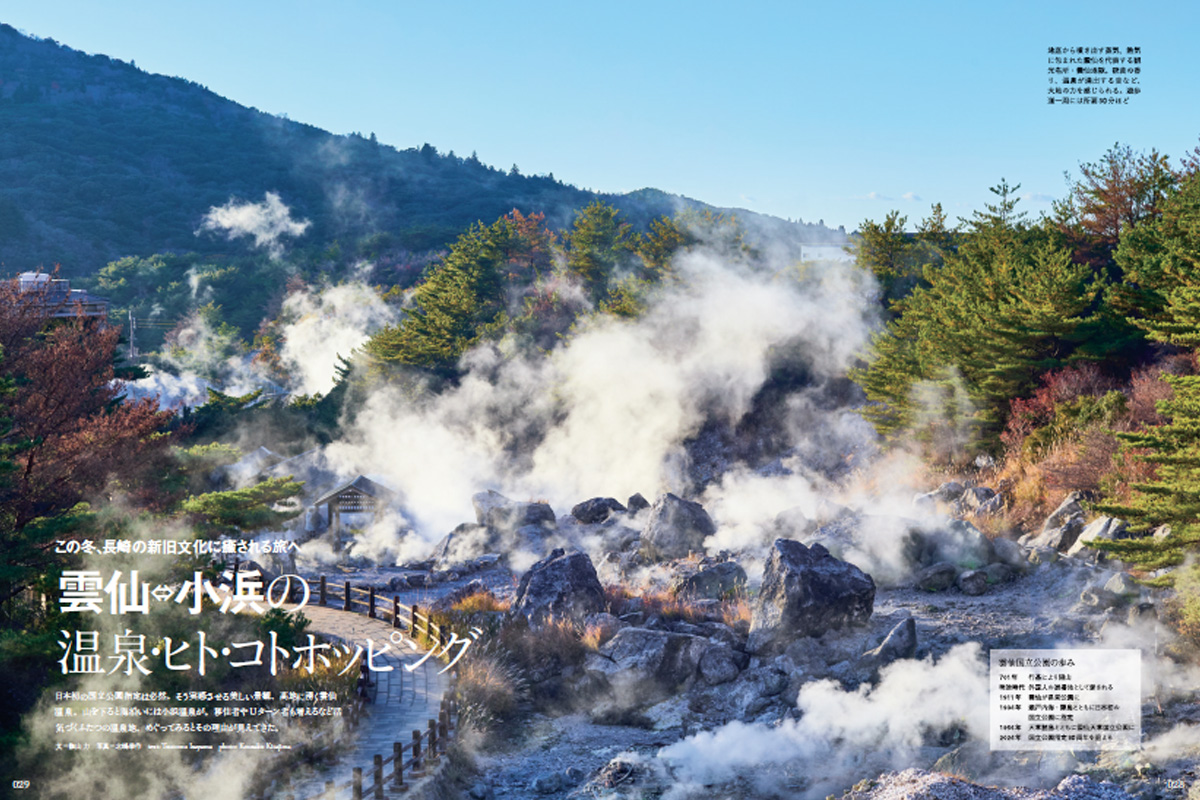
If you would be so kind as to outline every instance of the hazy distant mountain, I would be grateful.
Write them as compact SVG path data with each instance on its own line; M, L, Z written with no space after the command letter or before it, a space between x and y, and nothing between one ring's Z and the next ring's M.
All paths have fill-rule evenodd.
M573 212L598 196L545 176L527 176L492 168L474 159L439 153L431 144L402 151L359 135L342 136L236 104L188 80L149 74L117 59L79 52L48 39L36 40L0 23L0 271L9 272L60 262L65 275L88 275L116 257L171 251L235 253L249 245L195 233L208 209L235 199L258 201L275 191L297 216L313 222L297 247L326 247L336 240L343 252L420 251L445 245L476 220L491 221L515 207L527 213L543 211L556 228L568 225ZM650 189L617 196L598 195L620 208L636 226L685 206L709 208L700 202ZM738 211L750 228L789 243L840 240L839 231Z

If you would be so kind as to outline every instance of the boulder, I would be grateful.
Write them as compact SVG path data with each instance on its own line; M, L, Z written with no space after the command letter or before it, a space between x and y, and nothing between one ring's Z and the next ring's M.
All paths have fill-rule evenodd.
M980 570L967 570L959 574L956 583L961 592L970 596L978 596L986 593L988 586L987 572Z
M514 501L492 490L473 495L472 501L476 514L478 524L486 527L493 533L503 533L529 526L537 526L553 528L556 522L555 514L548 504L543 502L526 502Z
M762 665L741 671L735 679L703 692L710 710L720 717L747 720L752 720L770 708L782 710L791 704L791 697L784 694L789 691L789 675L775 665ZM692 700L698 699L699 693L692 693Z
M629 497L626 504L628 511L635 514L643 509L650 508L650 504L640 493L636 493Z
M747 576L743 568L734 561L725 561L702 569L690 575L676 577L669 586L670 593L679 597L713 599L724 599L744 591L747 583Z
M1022 570L1028 568L1028 558L1023 548L1013 540L1002 537L998 537L992 540L993 551L997 562L1006 565L1015 570Z
M958 501L963 511L970 513L979 513L980 509L994 499L998 495L995 491L986 487L974 487L964 490Z
M532 792L539 794L554 794L558 792L562 789L563 781L562 775L557 772L548 772L537 776L532 780L529 787Z
M738 659L733 649L725 645L716 645L706 649L700 659L698 667L700 675L708 685L715 686L734 680L739 674Z
M1136 597L1140 592L1139 586L1133 582L1131 576L1125 573L1115 573L1104 585L1104 589L1116 595L1126 598Z
M1032 547L1051 547L1061 552L1066 552L1075 542L1086 526L1086 516L1081 502L1087 497L1084 492L1071 492L1056 510L1044 521L1041 531L1036 535L1028 534L1020 539L1018 543Z
M958 571L954 565L946 562L942 562L923 569L918 575L916 581L917 588L931 592L942 591L954 584Z
M530 568L522 578L510 613L526 619L532 624L540 624L551 618L567 618L583 621L588 615L604 611L606 603L603 588L588 556L580 552L566 553L559 547Z
M456 527L436 544L430 556L432 565L439 569L444 569L470 560L484 552L495 543L485 526L464 522Z
M1042 530L1045 531L1062 526L1068 519L1084 513L1082 503L1087 497L1085 492L1076 491L1068 494L1056 509L1044 522Z
M489 514L493 509L509 505L512 501L503 495L493 490L489 490L472 495L472 503L476 516L476 522L481 526L485 525Z
M1014 570L1006 564L1002 563L994 563L989 565L983 570L988 584L1000 584L1012 581L1014 577Z
M1102 516L1087 524L1066 552L1067 556L1086 557L1093 561L1105 560L1100 557L1108 555L1101 551L1088 547L1086 543L1101 540L1110 541L1129 538L1128 525L1125 521L1109 516Z
M1030 551L1028 557L1028 563L1037 566L1054 563L1059 559L1060 554L1055 548L1043 546L1033 546Z
M650 514L642 533L640 548L645 557L656 560L666 560L685 557L694 552L703 552L705 539L715 533L716 527L707 513L700 504L682 499L670 492L658 498L650 510Z
M941 562L951 563L962 569L975 569L983 567L995 559L995 552L991 540L971 523L964 520L952 520L947 524L931 531L910 531L907 552L914 565L927 566Z
M629 627L622 629L596 652L587 657L585 669L589 676L603 678L622 701L640 703L667 696L698 673L700 664L708 650L721 647L702 637L666 631ZM714 670L719 657L714 657Z
M948 503L952 503L958 500L966 490L962 483L954 481L948 481L941 484L933 492L929 493L935 499L941 502Z
M608 497L601 498L597 497L582 502L574 506L571 511L571 515L580 522L586 524L596 524L604 522L613 512L626 512L626 507L614 498Z
M761 589L753 608L749 649L753 652L768 650L775 644L806 636L818 636L828 630L867 622L873 610L875 584L871 577L854 565L834 558L821 544L814 544L811 548L793 540L777 539L773 545L765 568Z

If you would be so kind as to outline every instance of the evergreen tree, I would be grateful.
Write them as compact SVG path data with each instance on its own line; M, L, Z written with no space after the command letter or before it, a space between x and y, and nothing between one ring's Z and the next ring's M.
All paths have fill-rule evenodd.
M992 190L1000 199L969 220L956 252L937 252L943 263L938 267L932 260L924 266L922 284L892 306L897 315L873 341L867 364L851 373L872 402L865 413L883 435L893 437L916 426L959 427L964 413L963 392L975 408L969 419L985 447L995 446L1010 399L1028 392L1041 372L1061 366L1074 359L1102 355L1107 341L1099 337L1101 319L1097 309L1098 288L1087 265L1073 264L1069 252L1054 247L1045 228L1031 228L1016 209L1015 187L1004 181ZM937 438L927 429L923 435L928 441Z
M1173 388L1173 397L1159 403L1159 412L1170 421L1145 431L1117 434L1138 458L1156 466L1155 479L1133 486L1135 493L1127 503L1102 505L1100 510L1128 519L1135 533L1166 525L1170 535L1096 544L1123 559L1147 569L1178 567L1200 543L1200 375L1163 375ZM1161 218L1143 222L1122 239L1117 256L1134 269L1126 273L1143 278L1152 289L1154 313L1147 317L1134 317L1132 321L1147 331L1151 339L1194 351L1200 348L1200 175L1192 175L1166 202ZM1184 622L1200 634L1200 572L1195 567L1182 577L1189 586L1183 605ZM1161 584L1175 583L1176 573L1167 573L1154 582Z
M436 372L451 373L463 353L480 339L487 329L501 323L504 312L504 296L502 278L505 259L492 230L478 223L459 238L443 261L414 292L412 309L398 325L384 329L371 338L364 348L376 365L407 365L427 368Z
M617 209L597 199L581 211L576 218L572 230L566 238L568 271L582 280L593 302L598 303L607 296L610 281L623 258L635 247L636 243L630 232L630 224L619 221Z

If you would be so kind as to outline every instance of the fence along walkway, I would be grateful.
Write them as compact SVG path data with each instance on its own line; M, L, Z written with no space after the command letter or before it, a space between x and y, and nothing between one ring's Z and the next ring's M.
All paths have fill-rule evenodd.
M429 765L436 764L457 731L457 711L453 699L451 673L441 674L444 664L432 656L410 674L397 652L409 657L409 666L415 651L399 649L390 635L398 630L407 634L409 641L424 636L440 647L447 633L415 605L403 607L396 596L380 614L374 590L353 588L348 581L331 588L322 575L319 589L301 611L312 621L308 630L356 646L370 638L378 645L389 643L391 651L375 658L376 665L393 666L391 671L366 672L365 653L359 687L362 712L343 732L357 732L354 743L330 772L295 781L287 774L279 775L259 797L283 800L336 800L385 797L385 792L404 791L407 781L424 775Z

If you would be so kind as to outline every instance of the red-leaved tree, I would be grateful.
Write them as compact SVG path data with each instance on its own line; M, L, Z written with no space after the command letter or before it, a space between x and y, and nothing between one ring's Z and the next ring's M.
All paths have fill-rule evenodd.
M87 318L79 309L74 315L60 316L67 299L47 284L22 288L16 280L0 282L0 475L0 550L4 556L0 572L0 602L10 599L35 580L55 558L56 540L71 536L86 516L78 504L98 498L115 482L130 488L141 483L142 476L165 456L167 437L154 435L169 421L171 413L158 411L155 400L123 401L121 383L114 381L113 361L120 331L101 318Z

